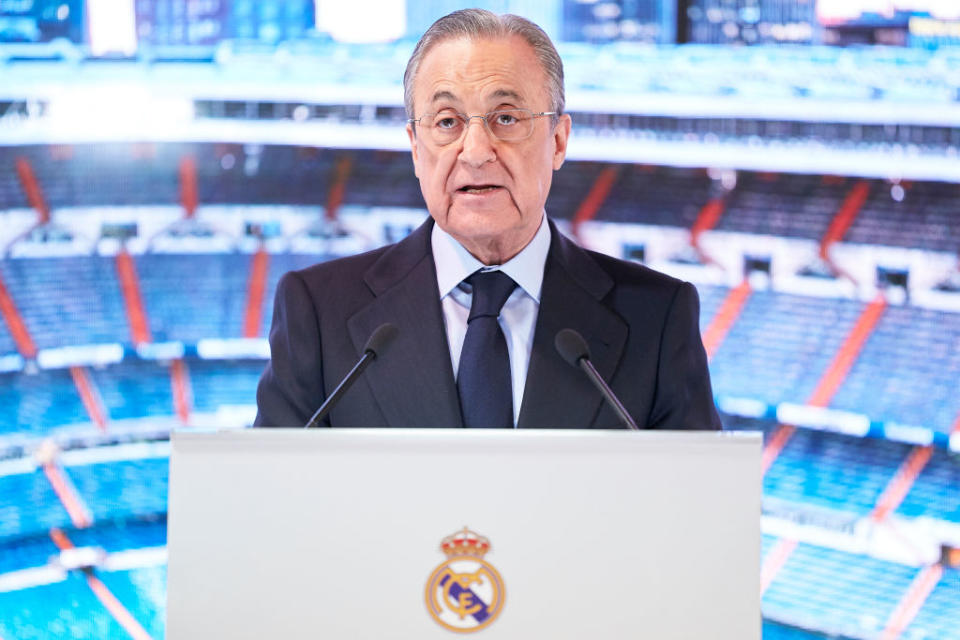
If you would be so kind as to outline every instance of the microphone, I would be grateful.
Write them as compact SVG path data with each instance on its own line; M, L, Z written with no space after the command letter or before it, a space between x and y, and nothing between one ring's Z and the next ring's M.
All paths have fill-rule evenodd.
M580 334L572 329L566 328L558 332L555 338L555 347L563 359L573 366L582 369L587 376L601 393L606 401L615 411L623 424L628 428L634 430L640 429L615 394L602 378L590 360L588 345Z
M395 338L399 331L396 326L390 323L385 323L376 328L370 336L363 349L363 354L356 364L314 414L304 428L316 427L329 413L368 365L382 353L390 342Z

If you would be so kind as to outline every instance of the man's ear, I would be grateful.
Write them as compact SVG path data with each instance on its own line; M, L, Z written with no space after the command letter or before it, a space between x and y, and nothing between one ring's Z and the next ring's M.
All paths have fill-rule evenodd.
M559 170L564 162L567 150L567 146L571 130L572 122L571 117L567 114L560 116L554 130L554 139L555 147L553 161L553 166L554 170Z
M414 132L412 124L408 123L406 126L406 130L409 140L411 148L412 157L414 164L415 174L418 178L419 176L417 168L418 166L418 141Z

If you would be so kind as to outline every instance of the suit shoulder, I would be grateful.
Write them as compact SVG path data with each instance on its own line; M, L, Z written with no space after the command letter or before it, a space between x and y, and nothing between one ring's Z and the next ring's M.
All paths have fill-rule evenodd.
M617 258L596 251L586 250L587 254L614 280L617 286L638 287L672 296L676 294L678 289L685 285L692 286L682 280L655 270L638 263Z
M309 285L326 284L341 281L346 277L353 275L360 276L372 267L380 258L383 254L396 245L387 245L362 253L333 259L314 264L294 272Z

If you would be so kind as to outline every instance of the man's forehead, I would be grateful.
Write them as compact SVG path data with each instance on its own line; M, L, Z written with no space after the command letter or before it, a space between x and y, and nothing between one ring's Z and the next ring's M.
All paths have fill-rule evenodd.
M536 82L536 76L544 73L531 45L521 37L515 35L503 38L453 38L439 42L428 51L422 61L415 80L414 93L430 105L441 101L458 102L479 96L484 100L530 101L545 82Z
M492 99L507 100L519 102L523 102L524 98L519 92L509 88L501 88L493 89L483 97L487 99ZM458 102L462 99L456 92L448 89L439 89L430 97L430 102L434 103L443 101Z

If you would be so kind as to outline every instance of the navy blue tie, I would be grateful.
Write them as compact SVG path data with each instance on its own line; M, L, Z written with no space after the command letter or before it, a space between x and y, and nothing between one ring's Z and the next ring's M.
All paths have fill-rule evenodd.
M478 272L464 280L473 287L470 315L458 369L457 385L460 398L464 426L475 428L513 428L512 388L509 355L505 338L498 322L498 317L504 304L517 285L509 276L500 271Z

